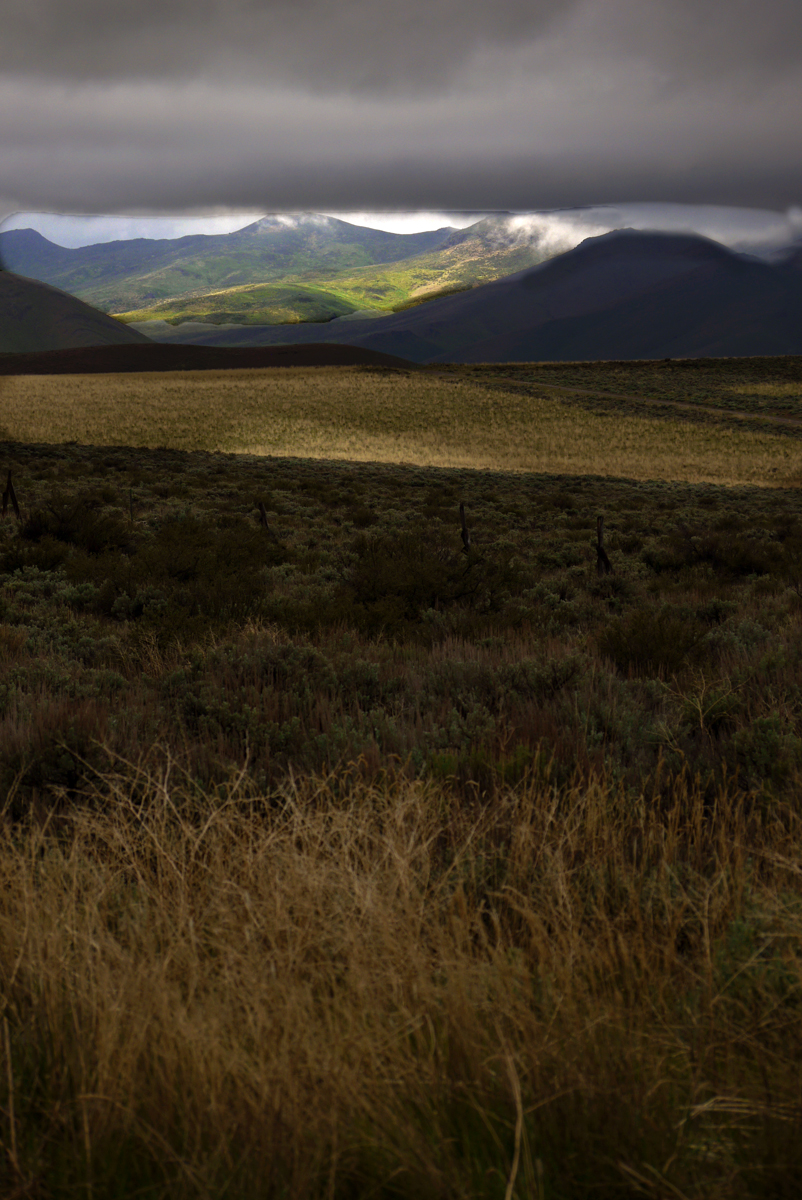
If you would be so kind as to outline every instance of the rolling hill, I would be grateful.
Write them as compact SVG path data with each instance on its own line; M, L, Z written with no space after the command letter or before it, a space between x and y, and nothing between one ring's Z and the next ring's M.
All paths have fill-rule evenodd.
M372 264L395 262L433 249L453 231L449 229L404 235L356 226L330 217L305 214L297 216L268 216L232 234L194 235L177 239L137 239L69 249L57 246L32 230L11 230L0 234L0 254L6 269L56 286L111 314L154 309L169 300L216 295L252 285L299 283L301 293L310 289L323 294L321 302L341 311L351 311L360 305L325 296L327 280L344 271L351 272ZM218 304L217 300L206 307L213 312Z
M188 321L211 323L272 324L330 320L364 310L394 311L507 276L539 262L555 251L524 235L501 213L461 230L447 229L404 235L359 227L330 217L310 215L267 217L233 234L198 235L172 240L135 239L72 249L59 247L31 229L0 232L0 253L8 270L47 282L129 322L158 319L177 324Z
M802 354L802 274L795 259L772 264L732 252L717 243L695 236L624 231L587 239L575 249L516 275L403 312L368 321L336 320L325 326L290 326L252 330L230 329L207 333L197 325L182 335L187 341L224 345L296 343L311 341L341 342L394 354L419 362L539 361Z
M328 321L396 312L506 278L573 249L580 237L622 226L598 223L622 221L628 213L623 210L566 210L556 213L494 213L462 229L445 228L416 234L394 234L317 214L269 215L234 233L156 240L143 238L69 249L54 244L29 228L0 232L0 255L9 270L54 285L131 324L157 320L174 325L197 322L214 325L269 325ZM738 252L749 249L776 262L799 252L799 241L769 246L753 233L754 247L749 240L749 213L740 215ZM648 220L667 220L665 212L643 212L633 206L632 222L641 231Z
M32 353L104 345L147 344L149 340L144 334L91 307L82 301L46 284L0 270L0 353Z

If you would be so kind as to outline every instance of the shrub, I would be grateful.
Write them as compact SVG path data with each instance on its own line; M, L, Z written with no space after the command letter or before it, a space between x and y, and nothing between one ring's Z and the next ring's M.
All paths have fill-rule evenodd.
M130 526L119 513L104 513L97 510L97 499L94 493L85 493L69 496L59 493L54 494L45 506L35 509L21 527L20 534L23 539L35 543L48 539L72 545L92 555L96 555L110 549L121 550L128 549L132 542L132 532Z
M749 727L738 731L733 740L737 763L751 786L768 785L770 789L786 782L790 777L795 767L802 763L802 741L792 733L776 712L766 716L756 718Z
M668 571L674 572L700 564L708 564L718 575L736 578L756 574L769 574L782 568L782 552L780 544L754 532L750 534L731 529L699 530L683 528L675 531L655 546L648 547L641 553L642 560L657 573Z
M229 521L223 529L192 515L183 515L165 522L152 538L142 544L127 563L103 563L104 575L116 579L119 603L115 599L110 604L107 590L103 595L104 608L119 618L134 619L147 613L156 622L172 608L179 614L217 619L240 619L261 612L268 591L264 568L286 561L289 556L284 548L265 536L262 530L241 519Z
M466 556L434 543L429 528L420 528L401 532L396 536L359 537L354 545L357 560L347 578L346 594L353 605L353 618L356 624L371 631L397 632L419 622L424 612L460 606L485 613L498 611L517 580L511 557L501 557L501 562L473 553Z
M621 672L638 674L673 674L690 662L698 662L704 653L703 643L704 629L695 618L684 612L668 606L657 609L650 607L636 608L621 618L615 620L598 636L598 646L601 653L612 660Z

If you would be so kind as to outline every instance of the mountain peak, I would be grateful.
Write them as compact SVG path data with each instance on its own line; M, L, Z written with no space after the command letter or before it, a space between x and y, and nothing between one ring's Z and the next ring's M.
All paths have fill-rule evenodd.
M258 234L271 234L279 232L300 230L307 231L314 229L330 229L334 223L332 218L319 214L305 212L293 214L278 213L266 215L247 227L241 232L250 232Z
M56 247L56 243L50 241L37 231L31 228L14 229L3 232L3 242L8 245L14 245L27 252L38 249L40 250L46 247Z

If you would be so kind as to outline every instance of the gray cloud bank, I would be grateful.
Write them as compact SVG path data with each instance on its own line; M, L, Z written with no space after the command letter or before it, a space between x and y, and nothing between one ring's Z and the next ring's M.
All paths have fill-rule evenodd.
M776 0L497 0L414 0L402 6L366 0L300 0L160 1L117 6L98 0L6 0L0 59L0 208L95 212L178 212L193 209L347 209L351 208L536 209L633 199L788 208L802 200L802 4Z
M0 59L0 70L31 72L46 78L114 80L118 79L211 78L222 81L247 79L274 86L278 83L322 92L359 90L406 93L421 86L437 90L479 45L515 45L533 38L574 7L574 0L497 0L492 6L484 0L408 0L400 5L361 0L333 3L329 0L169 0L143 0L134 5L111 4L106 0L83 0L65 5L64 0L15 0Z

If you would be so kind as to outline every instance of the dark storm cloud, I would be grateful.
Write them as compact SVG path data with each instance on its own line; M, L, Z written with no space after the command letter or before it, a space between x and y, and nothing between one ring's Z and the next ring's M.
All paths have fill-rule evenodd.
M79 211L157 211L231 207L269 209L431 208L526 209L628 200L668 200L786 207L802 200L802 5L793 0L496 0L413 0L405 5L362 0L276 0L269 4L248 0L159 0L126 5L87 0L6 0L0 63L0 207Z
M802 63L802 7L797 0L600 0L581 5L585 15L584 36L591 36L595 44L616 52L625 60L633 56L647 59L674 80L705 79L721 76L738 76L743 83L755 82Z
M170 78L194 77L259 80L271 86L290 83L315 90L404 90L442 86L477 45L517 43L538 36L556 16L571 10L576 0L417 0L382 5L374 0L267 0L144 0L130 5L100 0L83 0L65 5L64 0L15 0L5 20L0 69L65 79Z
M594 39L625 54L645 55L678 76L743 71L772 73L802 58L802 7L797 0L499 0L421 0L382 4L369 0L225 0L142 0L128 5L97 0L5 0L0 70L77 80L202 77L258 79L272 86L280 81L318 90L373 88L377 91L444 85L477 47L529 43L555 24L564 26L579 14L571 33L581 42L590 33Z

